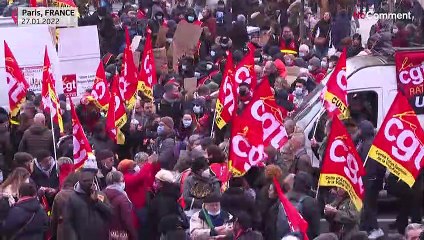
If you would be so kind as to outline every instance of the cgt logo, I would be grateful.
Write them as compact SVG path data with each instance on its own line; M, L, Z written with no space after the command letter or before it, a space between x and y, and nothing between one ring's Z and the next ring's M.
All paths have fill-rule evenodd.
M63 75L62 78L63 86L63 90L64 94L68 97L76 97L77 95L77 89L76 74L72 74L70 75Z

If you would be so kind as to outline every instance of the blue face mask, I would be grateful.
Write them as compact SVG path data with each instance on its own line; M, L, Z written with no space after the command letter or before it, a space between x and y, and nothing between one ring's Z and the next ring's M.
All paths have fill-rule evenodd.
M187 18L189 22L193 22L194 20L194 16L188 16Z
M160 125L157 127L157 131L158 135L159 135L163 134L165 130L164 126Z

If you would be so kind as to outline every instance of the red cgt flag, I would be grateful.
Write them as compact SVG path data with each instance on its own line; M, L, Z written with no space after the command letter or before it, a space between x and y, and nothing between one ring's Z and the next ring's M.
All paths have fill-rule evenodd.
M230 147L230 170L236 175L242 175L249 170L251 166L261 166L267 157L264 151L264 146L272 146L278 150L287 142L288 138L286 131L283 124L284 116L283 112L276 103L270 87L268 79L265 77L261 83L255 91L251 100L240 116L235 116L232 125L232 135Z
M6 42L4 41L5 58L6 78L9 89L8 93L11 116L12 117L16 116L19 111L20 107L25 100L27 92L29 88L29 85L24 77L23 73L22 73L14 56Z
M102 62L100 62L98 67L97 70L95 80L92 87L91 96L89 96L89 99L94 102L97 107L103 110L107 109L110 101L110 91L108 87L108 83L106 77L104 68Z
M136 102L137 88L138 84L137 75L137 69L135 65L132 52L130 48L130 42L129 44L130 39L129 35L128 28L125 28L126 42L126 46L124 51L122 64L121 75L119 79L119 92L122 98L131 109Z
M287 142L288 138L283 122L286 115L287 111L276 104L274 95L272 91L267 77L264 77L261 83L255 91L251 100L241 116L244 119L253 119L262 131L262 141L265 146L271 145L276 149L280 149Z
M42 89L41 93L42 97L42 103L44 112L49 113L54 123L58 124L61 133L63 133L63 124L60 107L58 99L55 88L55 81L52 74L51 70L51 66L47 50L47 46L45 49L44 62L43 70Z
M231 52L229 52L226 63L223 78L218 95L216 103L216 117L215 122L219 129L222 129L226 124L230 122L237 109L237 103L236 98L237 88L234 82L234 66Z
M241 116L234 116L232 124L231 133L229 155L229 169L231 173L235 176L242 176L253 166L263 166L263 162L267 157L264 151L264 145L262 141L262 134L260 125L251 119L246 119Z
M424 133L416 114L408 102L407 99L399 90L378 132L370 149L368 156L386 167L390 172L398 177L407 184L412 187L416 179L424 165Z
M244 57L241 61L236 67L234 73L234 80L237 88L242 82L248 83L252 92L256 87L257 80L256 79L256 75L254 71L254 64L255 66L254 58L254 54L255 48L253 45L249 44L248 48L249 50L248 54L244 56Z
M52 4L54 5L52 6L59 7L77 7L73 0L53 0Z
M153 86L157 84L156 68L155 64L153 51L152 44L151 33L149 29L147 32L146 41L141 63L141 67L139 75L138 89L144 93L148 97L153 101Z
M358 212L362 207L362 201L364 192L362 178L360 178L366 174L360 157L351 138L343 124L337 116L333 116L331 131L328 139L328 143L321 171L319 182L319 186L328 186L339 187L345 190L349 195Z
M74 169L77 169L84 165L85 161L90 157L94 157L92 149L86 136L77 115L75 109L74 105L71 98L69 98L70 103L71 107L72 125L73 133L73 151L74 165Z
M308 223L307 222L301 215L293 205L286 197L283 193L281 189L281 187L277 179L275 178L274 177L273 182L278 195L278 197L283 207L287 217L288 223L292 232L298 232L302 233L303 237L304 240L308 240L307 231L308 227Z
M106 129L108 134L110 138L116 142L116 143L121 145L125 143L125 137L123 133L119 130L124 126L127 121L127 117L125 109L124 102L122 99L117 86L118 82L118 76L116 73L111 84L111 95L106 121Z
M324 104L327 111L330 115L336 114L338 117L339 115L342 120L348 117L347 91L346 63L346 49L344 49L332 73L331 74L326 86L323 91Z

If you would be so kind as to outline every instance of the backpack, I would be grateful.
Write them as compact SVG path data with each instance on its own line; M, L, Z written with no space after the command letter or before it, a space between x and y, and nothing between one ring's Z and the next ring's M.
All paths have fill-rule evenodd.
M286 235L291 232L291 231L290 227L288 223L287 216L281 203L279 201L277 218L276 225L276 235L278 239L282 238ZM310 197L306 195L301 197L300 198L297 202L295 199L291 199L290 201L302 216L303 214L303 202L306 198Z

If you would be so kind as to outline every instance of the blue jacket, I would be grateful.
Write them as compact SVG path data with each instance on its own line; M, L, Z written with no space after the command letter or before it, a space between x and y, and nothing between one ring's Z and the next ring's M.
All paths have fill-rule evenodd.
M45 211L40 204L37 198L33 197L16 203L9 211L7 216L1 229L1 233L6 235L10 237L14 236L16 240L39 240L44 238L44 234L48 229L48 217Z

